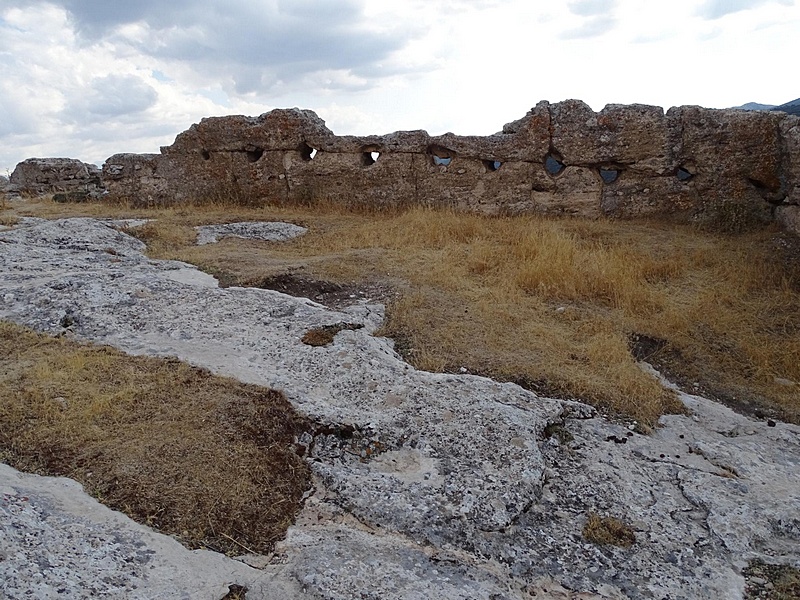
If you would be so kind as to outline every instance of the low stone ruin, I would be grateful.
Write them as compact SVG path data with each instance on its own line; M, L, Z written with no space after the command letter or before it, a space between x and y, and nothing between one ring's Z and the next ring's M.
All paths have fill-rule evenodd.
M109 193L143 205L168 205L203 199L233 200L248 204L325 202L382 207L404 205L443 206L492 214L549 213L600 217L671 216L679 220L712 221L732 230L772 220L778 207L786 223L800 210L800 118L781 113L707 109L693 106L675 107L665 113L660 107L640 105L609 105L597 114L582 101L570 100L555 104L542 101L526 115L491 136L430 135L424 131L404 131L381 136L336 136L313 111L296 109L275 110L257 117L234 116L207 118L182 133L158 154L117 154L108 159L102 171Z
M10 177L11 188L7 192L25 193L34 195L53 194L56 201L83 201L89 198L99 196L104 192L101 169L95 165L69 158L30 158L18 164Z
M665 113L660 107L641 105L609 105L597 113L580 100L556 103L540 102L520 120L505 125L501 132L488 136L430 135L424 131L402 131L380 136L336 136L312 110L277 109L257 117L233 116L207 118L192 126L158 154L116 154L108 159L101 170L73 159L29 159L19 164L10 178L15 190L36 194L57 192L56 200L77 200L107 192L110 199L123 199L140 206L163 206L210 200L256 206L285 203L311 205L323 202L363 207L432 206L494 214L573 214L592 218L654 216L711 224L724 230L740 230L777 219L787 228L800 233L800 118L781 112L706 109L695 106L673 107Z

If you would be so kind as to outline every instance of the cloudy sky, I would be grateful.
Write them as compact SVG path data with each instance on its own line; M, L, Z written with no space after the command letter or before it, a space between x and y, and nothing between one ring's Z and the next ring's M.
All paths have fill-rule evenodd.
M115 152L155 152L204 116L235 114L258 115L273 108L298 106L315 110L336 134L386 133L403 129L426 129L432 133L489 134L523 115L540 100L582 99L598 111L607 103L643 103L664 106L692 104L723 108L753 101L777 105L800 97L795 61L800 47L800 0L204 0L0 0L0 175L29 156L66 156L100 164Z

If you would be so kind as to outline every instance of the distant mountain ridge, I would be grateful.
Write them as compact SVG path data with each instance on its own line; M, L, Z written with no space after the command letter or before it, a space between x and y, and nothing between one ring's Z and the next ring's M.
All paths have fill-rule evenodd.
M770 110L777 107L774 105L762 104L755 102L749 102L739 106L731 107L735 109L748 110L759 111Z
M794 115L800 116L800 98L799 98L786 103L772 109L770 110L777 111L782 111Z
M800 116L800 98L796 99L778 106L772 105L762 104L754 102L750 102L733 108L745 110L767 111L779 111Z

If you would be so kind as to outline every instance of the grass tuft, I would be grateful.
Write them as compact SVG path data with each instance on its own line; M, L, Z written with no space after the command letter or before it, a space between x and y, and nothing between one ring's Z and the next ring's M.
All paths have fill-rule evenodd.
M602 517L595 513L590 513L588 516L582 532L584 538L590 542L599 545L614 545L625 548L628 548L634 544L636 540L635 535L631 527L613 517Z

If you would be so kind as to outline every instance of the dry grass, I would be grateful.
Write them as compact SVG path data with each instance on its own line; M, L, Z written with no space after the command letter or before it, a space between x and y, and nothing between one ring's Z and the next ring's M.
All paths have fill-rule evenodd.
M743 569L743 574L748 582L745 588L744 599L749 600L762 597L767 600L797 600L800 596L800 570L789 565L771 564L756 559Z
M307 466L294 450L294 437L309 425L296 414L281 393L215 376L177 361L128 356L106 347L94 347L40 335L0 321L0 436L0 459L24 471L73 477L105 504L175 536L191 547L204 547L236 554L268 551L292 521L310 481Z
M135 234L147 241L151 256L193 262L228 284L257 285L271 275L290 273L341 283L393 288L399 295L391 295L383 334L394 337L406 358L418 368L459 372L460 368L520 383L545 394L580 398L652 426L661 414L682 409L677 399L637 365L630 348L634 333L656 340L658 351L648 359L684 385L715 396L743 410L800 422L800 244L775 230L728 236L700 233L694 228L665 223L553 220L531 217L486 217L416 208L383 213L349 212L329 206L246 209L215 204L149 211L88 205L42 205L28 209L44 216L110 213L158 218ZM290 242L275 244L229 239L215 245L193 246L193 224L259 220L285 220L310 227L308 235Z
M601 517L595 513L590 513L584 526L582 533L585 539L592 543L600 545L616 545L624 548L628 548L634 544L636 540L635 535L631 527L613 517Z

